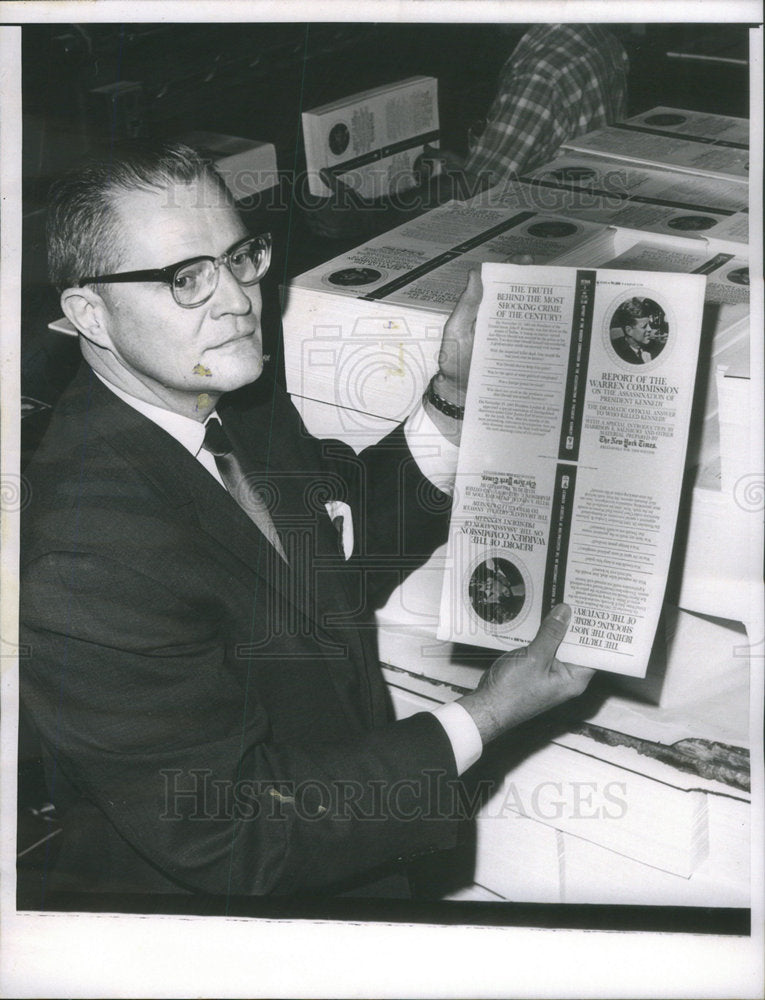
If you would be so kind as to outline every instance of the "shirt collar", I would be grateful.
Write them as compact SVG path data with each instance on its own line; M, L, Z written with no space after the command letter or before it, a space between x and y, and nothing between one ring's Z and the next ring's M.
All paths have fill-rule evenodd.
M162 428L191 453L195 458L201 449L205 434L205 423L147 402L129 394L111 383L97 372L94 372L104 385L127 404ZM209 416L217 416L214 410Z
M650 358L650 352L639 344L634 344L625 338L628 347L635 355L645 361Z

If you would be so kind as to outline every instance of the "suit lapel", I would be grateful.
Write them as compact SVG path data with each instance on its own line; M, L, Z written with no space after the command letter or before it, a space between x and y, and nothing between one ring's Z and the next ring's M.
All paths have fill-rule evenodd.
M344 628L333 624L358 614L357 602L360 588L352 585L355 578L352 568L347 566L340 550L338 533L328 516L324 503L342 494L343 482L323 467L312 439L307 437L291 404L283 399L277 388L271 387L272 396L265 395L265 402L255 407L220 409L221 417L232 440L248 458L255 481L264 484L263 491L273 501L272 514L290 562L291 600L305 611L317 641L324 650L326 663L341 701L358 728L362 721L368 726L379 717L372 705L369 672L377 668L376 645L363 636L358 626Z
M311 490L310 453L288 441L288 433L280 422L278 434L244 433L243 419L221 415L230 434L235 435L248 458L249 472L270 482L279 495L273 518L291 562L289 569L238 504L180 443L158 426L110 392L88 368L72 386L77 408L86 407L89 432L103 437L162 492L181 517L189 518L240 565L243 584L252 588L252 572L265 582L264 600L276 600L275 593L292 608L292 613L310 622L311 631L324 658L339 699L354 731L371 722L364 644L353 628L339 634L324 624L328 614L343 614L352 604L343 572L332 572L331 564L317 577L315 555L328 557L337 550L336 532L322 506L322 491L315 499ZM276 612L275 622L290 611ZM258 417L247 414L247 424ZM361 692L354 690L360 680Z

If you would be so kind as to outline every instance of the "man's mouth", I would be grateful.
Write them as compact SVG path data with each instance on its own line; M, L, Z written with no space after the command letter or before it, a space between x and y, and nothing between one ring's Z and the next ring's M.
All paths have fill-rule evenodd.
M257 330L253 329L248 331L238 334L218 345L219 347L238 342L242 340L252 338L255 334Z

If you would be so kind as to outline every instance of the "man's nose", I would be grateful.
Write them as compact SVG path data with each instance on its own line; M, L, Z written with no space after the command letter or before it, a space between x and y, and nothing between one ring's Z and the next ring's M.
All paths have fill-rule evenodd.
M218 276L218 284L212 300L212 312L215 317L229 313L240 315L246 314L258 304L260 300L259 286L255 285L245 289L236 279L226 263L221 263Z

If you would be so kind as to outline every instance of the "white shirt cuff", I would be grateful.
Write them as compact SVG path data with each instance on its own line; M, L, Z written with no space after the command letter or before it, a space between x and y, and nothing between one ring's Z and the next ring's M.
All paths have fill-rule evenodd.
M459 447L444 437L430 418L420 401L404 424L404 432L407 444L422 474L444 493L451 496L453 494L459 453Z
M484 746L478 729L473 719L467 710L457 702L451 702L432 710L432 714L438 719L451 743L459 776L479 760Z

